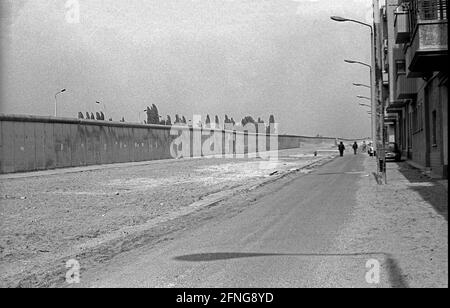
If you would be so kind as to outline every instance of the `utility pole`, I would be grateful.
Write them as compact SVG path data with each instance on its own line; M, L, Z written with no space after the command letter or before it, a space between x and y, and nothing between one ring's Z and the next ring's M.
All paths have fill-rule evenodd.
M371 37L371 65L363 62L351 60L343 60L348 63L352 63L360 64L366 66L370 69L370 81L372 109L372 131L373 147L377 154L377 176L379 179L379 174L381 170L380 164L380 160L378 159L380 143L378 134L377 129L377 116L378 98L377 82L376 78L377 74L376 59L376 24L375 22L379 13L378 8L378 1L374 0L373 5L374 23L370 24L356 20L342 17L338 16L331 16L331 19L338 22L353 22L370 28Z
M375 117L376 141L376 146L378 173L380 182L384 182L386 184L387 180L386 169L385 151L384 114L384 102L380 94L379 81L377 78L378 74L379 62L381 58L381 48L377 48L377 46L381 46L380 29L381 21L379 0L373 0L373 9L374 19L372 45L372 68L373 66L372 74L374 94L375 95L373 104L372 117ZM380 44L376 44L378 40ZM376 119L378 115L379 119Z

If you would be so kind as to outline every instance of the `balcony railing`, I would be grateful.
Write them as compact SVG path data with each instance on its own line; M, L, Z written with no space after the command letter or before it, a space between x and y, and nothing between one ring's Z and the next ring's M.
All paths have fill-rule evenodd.
M411 99L415 97L417 93L416 84L416 79L408 78L407 79L406 74L399 74L397 75L396 86L396 96L398 100L407 99Z
M417 23L421 21L440 20L447 20L447 8L448 0L414 0L410 2L411 6L411 15L412 29L414 29Z
M408 71L408 77L423 77L428 75L432 72L441 70L448 65L448 37L447 0L414 0L410 2L411 22L411 40L406 53L406 59Z

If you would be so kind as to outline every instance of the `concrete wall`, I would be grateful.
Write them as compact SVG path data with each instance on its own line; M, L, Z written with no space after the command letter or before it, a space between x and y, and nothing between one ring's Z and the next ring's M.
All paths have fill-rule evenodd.
M126 123L30 116L0 115L0 173L10 173L102 164L156 160L174 158L171 154L171 147L178 135L171 135L171 126L146 125ZM180 127L176 129L179 135L185 133L190 134L190 144L184 144L177 150L184 153L183 157L195 157L213 154L223 154L249 156L248 153L257 153L257 147L268 150L272 139L272 148L275 140L274 136L258 135L251 133L216 130L205 130ZM321 143L334 144L334 138L314 138L295 136L279 135L277 145L279 149L284 149L300 147L304 143ZM203 143L201 148L192 145L199 140Z
M156 126L151 128L140 125L133 125L121 123L104 122L56 118L11 116L0 116L0 173L6 173L42 170L69 167L160 159L170 158L169 144L177 136L170 136L170 130L165 127Z

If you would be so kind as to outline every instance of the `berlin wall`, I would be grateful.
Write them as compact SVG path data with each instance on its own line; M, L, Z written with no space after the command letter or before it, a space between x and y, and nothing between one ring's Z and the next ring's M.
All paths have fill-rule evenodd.
M335 138L261 134L237 131L191 128L184 126L177 127L76 119L17 115L0 115L0 173L10 173L115 163L147 161L174 158L182 151L184 157L198 157L210 155L211 153L227 155L250 156L262 151L276 148L281 149L298 148L304 143L321 143L334 144ZM189 143L177 147L176 139L184 133L189 135Z

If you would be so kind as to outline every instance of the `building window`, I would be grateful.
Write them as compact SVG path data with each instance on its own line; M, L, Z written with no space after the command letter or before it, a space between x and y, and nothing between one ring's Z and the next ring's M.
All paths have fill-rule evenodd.
M433 146L437 146L437 114L436 110L433 110L432 115L432 144Z
M407 121L406 116L407 116L406 112L404 113L405 117L403 120L402 133L402 142L401 140L402 148L405 149L406 149L406 147L409 143L409 137L408 139L409 134L409 132L408 134L409 129L407 125Z
M412 114L412 128L413 134L419 133L419 132L423 130L423 106L421 102L419 102L413 107Z
M423 106L421 102L418 106L418 130L421 131L423 130Z
M411 149L412 147L412 141L413 129L412 124L413 114L412 112L408 112L408 125L407 123L408 129L408 149Z

